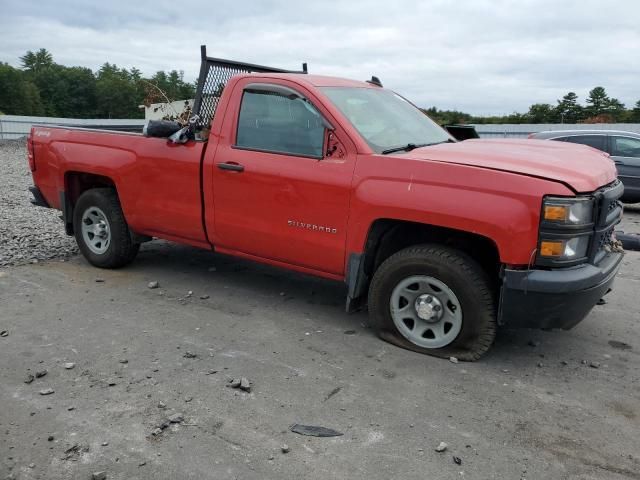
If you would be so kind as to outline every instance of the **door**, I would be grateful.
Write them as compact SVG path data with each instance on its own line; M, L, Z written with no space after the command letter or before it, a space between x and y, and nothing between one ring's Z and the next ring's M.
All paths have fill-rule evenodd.
M227 113L222 129L228 136L228 141L221 141L215 155L213 182L215 218L215 243L224 248L260 257L335 274L344 274L346 236L351 186L356 154L347 152L344 131L328 129L327 114L317 108L309 93L282 80L266 84L247 79L238 83L233 93L241 98L231 104L240 105L239 112ZM343 140L336 152L326 154L329 136Z
M632 199L635 201L640 201L640 139L631 137L611 135L610 139L611 147L611 157L616 164L619 179L623 182L625 189L624 196L625 200Z

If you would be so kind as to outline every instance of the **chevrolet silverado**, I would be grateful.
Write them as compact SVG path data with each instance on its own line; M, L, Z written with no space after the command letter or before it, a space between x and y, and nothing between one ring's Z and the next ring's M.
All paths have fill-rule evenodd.
M347 283L347 311L366 307L378 336L397 345L431 355L475 361L491 347L498 326L569 329L582 320L611 286L623 257L612 231L623 215L619 199L623 190L609 156L586 146L531 140L469 140L459 143L403 97L383 87L376 77L367 82L307 74L306 70L293 72L207 57L203 47L200 77L191 123L169 137L65 127L35 126L28 137L28 159L34 182L32 203L61 210L66 233L74 235L84 257L97 268L120 268L133 260L141 243L157 237Z

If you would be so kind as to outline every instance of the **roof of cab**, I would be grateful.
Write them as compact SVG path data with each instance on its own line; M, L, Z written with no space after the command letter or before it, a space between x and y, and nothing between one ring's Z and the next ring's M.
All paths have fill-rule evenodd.
M254 72L246 75L278 79L284 79L293 81L301 84L305 84L316 87L344 87L367 88L381 88L365 82L336 77L318 75L287 73L266 73Z

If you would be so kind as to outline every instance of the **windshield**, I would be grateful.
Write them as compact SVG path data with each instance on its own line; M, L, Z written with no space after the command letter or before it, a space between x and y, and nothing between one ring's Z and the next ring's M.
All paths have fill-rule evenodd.
M351 123L377 154L397 149L403 150L406 145L413 147L453 141L450 135L409 102L391 91L383 89L348 87L323 87L322 90Z

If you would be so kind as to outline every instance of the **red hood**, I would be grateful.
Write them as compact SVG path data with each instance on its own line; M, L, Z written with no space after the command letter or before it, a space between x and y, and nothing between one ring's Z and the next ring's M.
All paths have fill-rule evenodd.
M586 146L563 142L527 139L514 140L494 139L479 139L420 148L404 154L397 154L400 157L468 165L506 171L544 178L561 182L571 187L577 192L589 192L614 181L617 175L614 163L607 154Z

